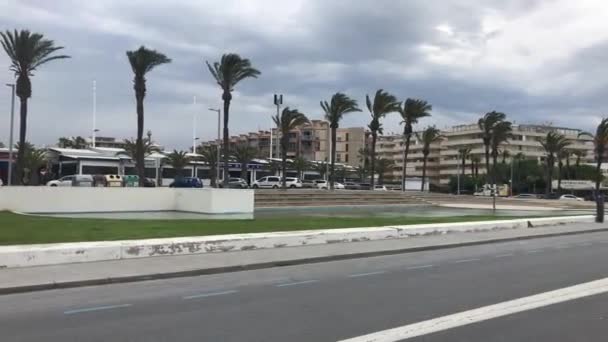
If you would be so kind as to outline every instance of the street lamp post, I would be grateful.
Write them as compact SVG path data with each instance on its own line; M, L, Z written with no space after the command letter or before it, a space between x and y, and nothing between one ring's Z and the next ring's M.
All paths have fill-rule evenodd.
M277 118L280 114L280 107L283 103L283 95L274 94L274 103L276 107ZM273 126L271 121L270 136L270 158L273 158L273 151L272 146L273 148L272 139L272 132ZM279 156L279 150L280 146L279 139L279 131L277 128L277 145L276 143L277 149L277 156Z
M221 149L220 151L221 146L220 142L221 118L221 111L220 109L208 108L209 111L217 112L218 117L217 128L217 150L216 171L216 187L220 188L219 187L219 181L220 165L220 163L219 165Z
M11 87L11 106L10 123L9 146L9 153L8 174L8 178L7 185L12 185L12 181L13 159L13 140L14 118L15 96L15 84L14 83L10 84L6 84L6 86Z

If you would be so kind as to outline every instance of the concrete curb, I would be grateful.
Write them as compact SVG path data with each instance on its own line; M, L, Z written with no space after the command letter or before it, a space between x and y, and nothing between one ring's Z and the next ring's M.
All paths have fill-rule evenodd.
M136 240L89 242L6 246L0 248L0 268L12 268L114 260L154 257L228 252L313 245L394 239L400 239L418 236L438 235L456 232L477 232L545 226L575 223L586 223L594 221L594 215L555 217L503 220L433 224L424 224L380 227L356 228L239 234Z
M563 236L588 234L608 231L605 227L581 231L573 231L535 235L502 238L445 244L386 250L305 258L249 264L174 272L169 272L131 276L102 278L77 281L57 282L24 286L0 288L0 295L30 292L46 290L71 288L88 286L113 284L186 277L253 270L284 266L291 266L369 257L410 253L433 250L458 248L463 247L534 239Z

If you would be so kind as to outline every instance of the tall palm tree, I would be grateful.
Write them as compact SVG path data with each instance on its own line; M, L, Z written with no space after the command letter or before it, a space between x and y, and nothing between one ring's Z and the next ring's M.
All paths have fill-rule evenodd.
M297 127L309 122L308 118L297 110L287 107L283 109L282 113L273 117L274 124L275 123L280 134L280 141L282 164L282 188L286 190L286 176L287 154L289 143L289 132Z
M423 146L422 150L423 156L423 171L422 176L421 191L424 191L424 187L426 178L426 171L428 156L430 153L430 146L434 143L440 141L444 136L439 132L441 131L434 126L428 126L424 131L416 133L417 139L422 142Z
M123 147L124 151L119 151L116 155L125 155L135 161L137 156L137 142L131 139L124 139L123 142ZM157 145L155 145L149 138L143 138L143 155L144 159L150 155L156 152L161 152Z
M60 46L56 46L53 40L45 39L43 35L38 33L33 33L28 30L14 31L8 31L0 32L0 42L4 50L8 56L11 64L9 70L14 73L17 78L16 83L16 94L20 100L20 119L19 142L24 145L26 140L28 105L28 100L32 94L32 86L30 77L37 68L46 63L55 60L69 58L67 55L56 55L55 53L64 48ZM22 181L24 162L24 151L19 150L17 153L16 170L16 178Z
M483 143L485 147L485 160L486 174L489 175L490 173L490 150L492 135L492 131L494 127L497 123L506 120L506 114L499 112L493 111L486 113L483 117L478 120L478 126L482 132L482 137Z
M432 105L428 104L428 102L423 100L407 98L402 107L400 107L399 112L402 118L402 122L400 123L404 125L403 135L405 142L403 153L403 165L401 185L402 191L405 191L405 183L407 172L406 173L407 163L407 157L408 157L411 138L413 131L413 125L417 123L420 118L431 116Z
M292 165L295 170L296 170L298 178L303 179L303 172L306 171L309 166L309 164L307 160L300 156L298 156L292 160Z
M500 146L508 141L508 140L512 135L512 123L508 121L499 121L493 125L491 132L490 146L491 150L492 162L492 186L497 186L497 162ZM495 204L493 201L493 208L495 208ZM496 195L494 195L493 198L495 200Z
M593 138L594 148L594 152L596 159L596 180L595 187L596 209L596 222L604 222L604 201L603 196L600 195L600 185L602 177L601 166L602 165L608 143L608 118L605 118L598 124L595 135L585 132L579 134L579 136L586 135Z
M557 154L558 168L558 191L561 191L561 187L562 175L564 163L563 164L564 159L567 161L569 157L569 153L566 148L562 148ZM567 168L566 171L567 173Z
M218 176L216 171L217 169L217 164L220 160L220 156L218 156L218 151L216 146L205 146L199 145L196 149L197 154L201 155L201 159L207 163L209 168L210 179L210 183L211 187L218 187L218 182L217 178Z
M357 101L340 92L333 94L329 103L326 101L321 101L320 105L324 112L325 118L330 124L331 134L330 168L331 166L330 189L334 190L335 174L336 140L336 132L340 122L345 114L362 111L358 107Z
M571 153L576 157L575 166L578 167L580 166L581 159L584 157L586 157L586 152L582 150L575 150ZM584 134L583 132L582 134Z
M565 136L554 131L549 131L545 138L540 142L546 153L546 177L547 181L546 190L546 195L550 194L552 190L552 180L555 160L561 150L566 147L571 143L567 141Z
M241 173L240 178L247 180L247 166L250 161L255 158L257 154L257 150L250 146L244 144L236 145L232 152L233 157L241 166Z
M357 174L357 178L358 176L360 182L365 182L368 176L368 168L364 166L357 166L355 169L355 173Z
M470 157L472 149L471 146L465 146L458 149L458 155L461 160L461 171L463 179L464 179L465 175L466 163L466 159ZM471 175L472 176L473 174L473 170L472 168Z
M167 163L173 167L175 171L175 178L183 176L182 171L187 166L190 161L190 157L188 156L186 151L179 151L175 150L166 156Z
M362 163L362 167L364 167L367 171L369 168L371 151L367 143L363 147L358 150L358 158L361 163Z
M501 151L502 163L504 166L506 163L506 159L511 156L509 150L505 149L504 149Z
M565 178L569 180L571 175L571 169L570 158L571 158L573 154L573 150L567 148L563 151L562 155L562 159L566 160L565 161L566 170L565 174Z
M366 105L371 115L371 121L368 127L370 130L372 136L371 155L371 165L370 169L371 177L371 188L374 188L375 163L376 155L376 143L378 134L382 134L383 130L380 120L390 113L395 112L399 112L401 104L397 101L396 97L381 89L376 91L373 101L373 103L368 95L366 95Z
M378 173L379 177L378 178L378 184L383 185L384 181L385 174L393 169L395 165L393 160L384 158L378 158L376 161L376 169Z
M136 152L136 167L139 178L139 186L144 186L145 171L144 160L144 145L143 141L144 119L144 98L146 94L146 74L157 66L171 62L171 60L163 54L155 50L151 50L141 46L139 49L126 52L131 67L134 74L133 87L135 94L136 101L137 123Z
M478 178L479 175L479 165L481 161L481 158L477 155L473 155L470 157L471 163L471 174Z
M39 177L41 168L47 165L47 155L46 150L42 149L31 148L26 150L25 155L25 162L24 166L29 172L29 185L39 185Z
M226 150L229 146L229 128L228 130L230 104L232 99L232 92L237 84L241 81L247 78L256 78L260 75L260 71L252 67L250 60L233 53L222 55L221 60L212 64L206 61L207 67L215 80L222 90L223 110L223 145ZM229 155L226 153L223 158L224 178L224 186L227 187L229 179Z

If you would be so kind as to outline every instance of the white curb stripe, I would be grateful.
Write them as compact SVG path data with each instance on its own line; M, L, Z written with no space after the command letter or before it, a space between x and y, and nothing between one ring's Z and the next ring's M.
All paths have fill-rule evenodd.
M598 280L526 297L487 306L437 318L365 335L339 341L340 342L395 342L411 338L425 335L462 326L508 315L585 297L608 292L608 277Z

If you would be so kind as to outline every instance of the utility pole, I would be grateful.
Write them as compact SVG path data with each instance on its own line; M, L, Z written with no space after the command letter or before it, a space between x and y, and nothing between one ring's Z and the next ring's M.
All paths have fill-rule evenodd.
M12 181L13 159L13 142L14 134L13 136L14 128L14 118L15 96L15 84L13 83L11 84L6 84L6 86L11 87L11 106L10 123L9 146L9 150L8 177L7 184L8 186L12 185Z
M283 95L281 94L274 94L274 105L276 106L276 110L277 118L280 114L280 108L283 103ZM271 122L270 137L270 158L273 158L273 151L272 147L273 147L272 141L273 135L272 137L272 132L273 126ZM277 155L279 155L280 148L279 135L279 131L277 128Z
M98 130L97 131L96 124L96 110L97 112L96 105L96 80L93 80L93 123L92 142L92 147L95 148L96 146L96 134Z

